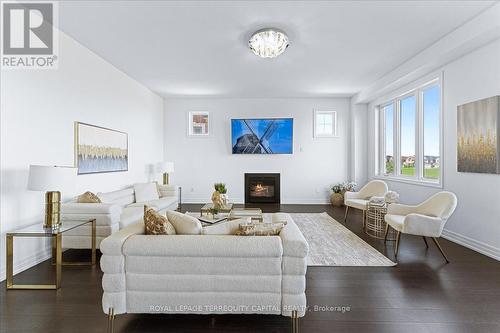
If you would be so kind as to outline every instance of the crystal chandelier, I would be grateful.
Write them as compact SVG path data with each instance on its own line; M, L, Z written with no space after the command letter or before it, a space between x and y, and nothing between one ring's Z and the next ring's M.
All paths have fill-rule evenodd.
M271 28L266 28L257 31L253 34L249 41L249 46L253 53L258 56L264 58L274 58L283 53L289 45L289 41L287 35L283 32L279 30Z

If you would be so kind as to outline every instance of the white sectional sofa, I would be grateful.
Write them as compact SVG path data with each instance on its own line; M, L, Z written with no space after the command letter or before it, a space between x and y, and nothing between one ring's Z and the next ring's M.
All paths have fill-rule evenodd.
M128 187L124 189L111 192L101 193L96 193L102 203L78 203L76 199L70 202L63 203L61 206L61 220L82 220L96 218L96 245L98 249L102 240L108 236L133 223L143 219L144 205L150 206L161 213L178 208L178 187L171 185L158 185L159 195L159 199L140 202L136 202L134 187ZM69 248L86 249L91 247L91 226L83 226L67 232L63 236L63 248Z
M136 313L193 313L200 314L249 313L304 316L306 308L306 298L305 293L308 244L289 214L277 213L273 217L274 221L288 221L278 236L187 235L145 235L143 222L139 221L130 225L102 241L101 246L102 255L100 263L104 273L102 283L103 288L102 309L107 314L113 314Z

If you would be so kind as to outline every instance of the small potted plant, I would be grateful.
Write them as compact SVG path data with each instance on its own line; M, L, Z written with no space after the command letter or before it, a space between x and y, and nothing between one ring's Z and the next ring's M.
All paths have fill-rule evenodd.
M212 209L211 207L209 211L211 215L212 213L212 219L214 219L215 220L217 216L217 215L219 212L219 208L215 207L212 207Z
M357 185L355 182L351 181L352 182L345 182L344 185L344 190L342 194L344 194L346 192L350 191L354 191Z
M333 193L330 197L330 200L333 206L340 207L343 205L344 201L344 193L348 191L352 191L355 189L356 183L354 182L344 182L342 183L338 183L332 186L331 189Z

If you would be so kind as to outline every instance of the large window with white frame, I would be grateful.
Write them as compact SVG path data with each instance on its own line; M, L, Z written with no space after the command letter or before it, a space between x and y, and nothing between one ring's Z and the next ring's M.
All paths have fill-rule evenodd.
M441 158L442 141L441 126L441 88L439 79L435 79L404 94L379 105L379 122L380 126L379 145L380 156L378 172L379 176L402 179L402 180L441 184L442 175Z

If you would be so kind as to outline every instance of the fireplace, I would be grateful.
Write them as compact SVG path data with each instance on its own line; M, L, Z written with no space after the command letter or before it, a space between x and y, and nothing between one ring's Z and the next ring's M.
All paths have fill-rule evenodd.
M280 204L280 173L245 173L245 203L271 203Z

